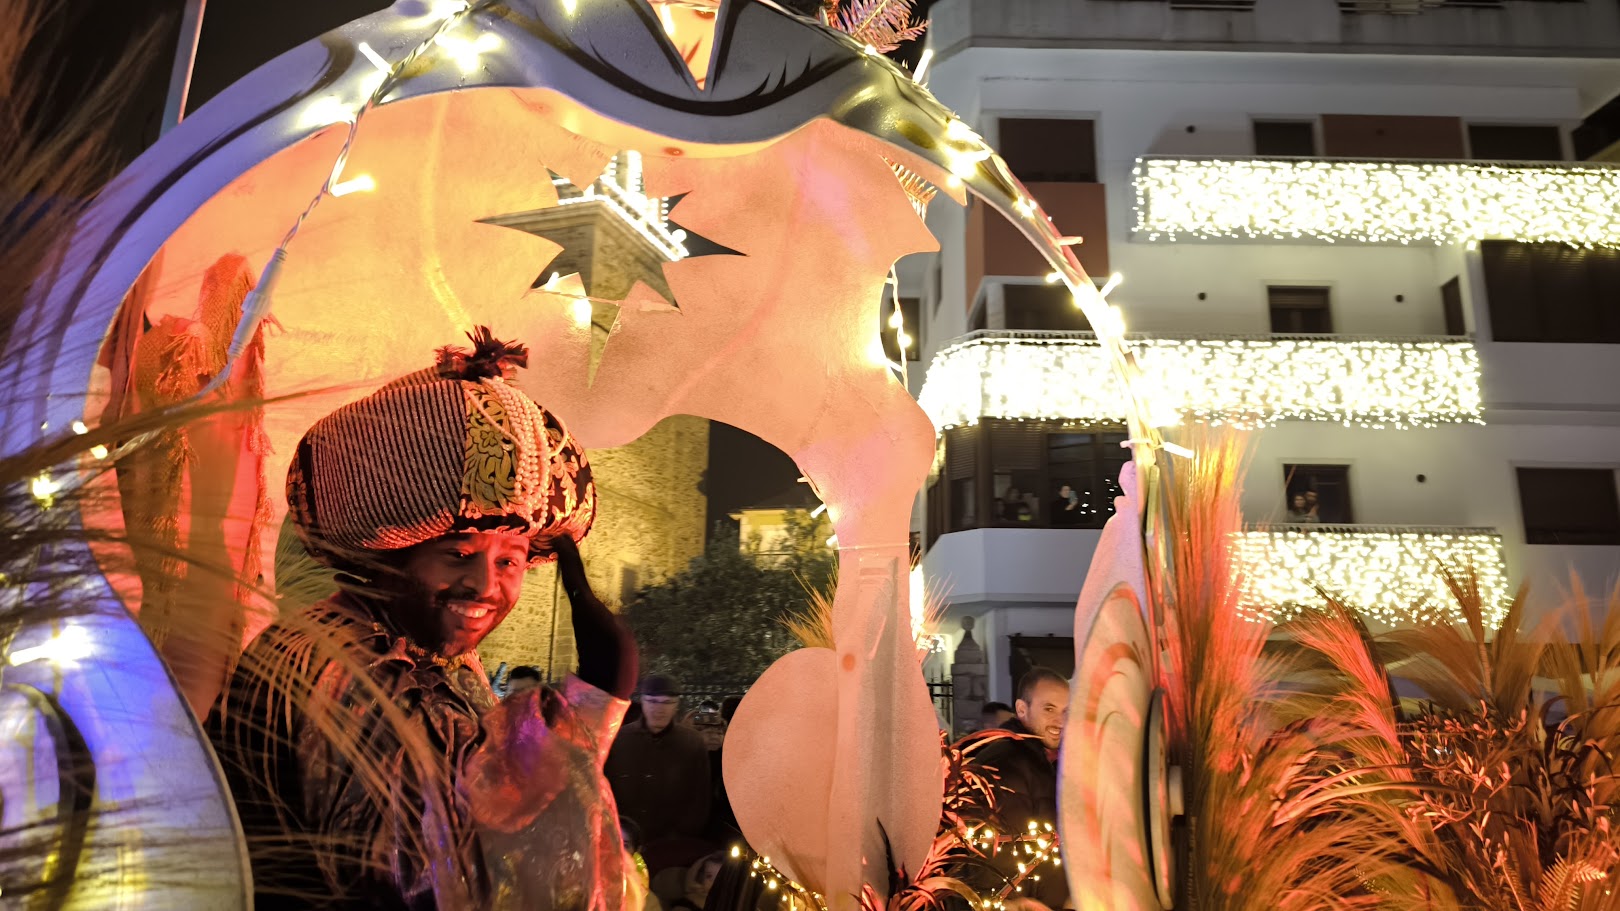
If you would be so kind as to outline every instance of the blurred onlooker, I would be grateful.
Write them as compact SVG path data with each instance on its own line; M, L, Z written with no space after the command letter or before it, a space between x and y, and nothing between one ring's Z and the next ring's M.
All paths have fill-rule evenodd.
M740 829L730 805L723 775L723 749L727 726L720 704L705 701L693 715L692 724L703 738L708 751L710 774L710 802L709 815L704 835L714 847L724 849L742 840Z
M1309 507L1306 493L1293 495L1288 513L1288 522L1293 523L1314 523L1319 521L1318 514Z
M709 754L704 739L693 728L676 722L680 705L680 687L673 679L662 675L651 675L642 682L639 692L643 718L622 728L611 749L604 770L621 813L636 823L645 839L644 856L655 877L666 865L686 864L709 848L702 838L709 813L711 795Z
M506 682L505 695L509 697L526 690L539 688L543 686L543 677L540 671L532 666L519 666L509 671Z
M724 863L725 853L715 852L700 858L688 866L668 868L655 876L653 882L653 890L664 907L686 911L702 911Z
M1078 495L1070 485L1064 484L1059 489L1057 495L1052 501L1050 509L1050 516L1051 524L1055 526L1071 526L1080 524L1083 517L1082 509Z
M979 730L986 730L998 728L1016 717L1015 709L1002 702L991 701L984 704L980 714Z

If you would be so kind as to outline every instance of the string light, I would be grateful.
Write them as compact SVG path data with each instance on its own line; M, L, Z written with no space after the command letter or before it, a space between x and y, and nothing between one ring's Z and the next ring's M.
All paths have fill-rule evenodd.
M41 473L33 478L30 483L30 493L43 509L49 509L54 503L54 497L62 490L62 485L48 473Z
M331 196L340 197L356 192L367 192L376 190L375 180L370 175L362 175L351 180L335 183L331 189Z
M39 645L12 651L7 659L12 666L19 666L37 660L46 660L59 666L71 664L88 656L92 650L90 638L82 627L70 626L55 633L45 642Z
M1235 544L1254 606L1263 605L1280 618L1295 615L1304 607L1323 604L1320 587L1364 614L1390 624L1455 621L1460 618L1441 569L1472 567L1478 579L1488 621L1493 628L1499 626L1511 600L1500 535L1489 529L1425 528L1372 528L1352 526L1298 526L1240 533Z
M470 40L466 38L446 33L438 34L434 40L460 68L465 76L477 71L481 65L481 55L498 48L500 44L500 37L491 32L482 32L475 38Z
M1530 242L1561 242L1584 247L1620 247L1620 212L1612 203L1620 194L1620 168L1589 165L1521 167L1445 162L1408 163L1323 160L1221 160L1139 159L1135 171L1137 231L1149 239L1216 238L1309 239L1382 243L1465 243L1493 237Z
M1447 339L1380 340L1335 338L1141 338L1126 340L1140 364L1143 386L1159 427L1187 418L1212 424L1259 427L1281 420L1318 420L1372 428L1430 427L1446 423L1483 423L1478 353L1472 342ZM1124 422L1129 404L1104 349L1095 338L1079 333L1022 337L1017 334L979 333L938 352L929 367L918 399L937 429L976 424L983 418Z

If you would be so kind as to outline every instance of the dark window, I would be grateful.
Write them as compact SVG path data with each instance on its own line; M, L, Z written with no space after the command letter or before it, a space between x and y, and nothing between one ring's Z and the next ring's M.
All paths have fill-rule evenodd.
M1084 314L1075 303L1066 285L1059 283L1003 285L1003 328L1011 330L1089 331L1091 327Z
M1272 286L1267 289L1272 334L1327 334L1333 332L1330 305L1330 289L1322 287L1284 287Z
M1468 129L1471 157L1476 160L1517 161L1560 161L1564 159L1562 139L1558 126L1514 126L1470 125Z
M1286 502L1286 521L1292 524L1349 524L1354 522L1349 480L1349 465L1284 464Z
M920 348L919 339L922 333L920 322L920 299L913 297L901 297L900 302L904 333L908 338L909 344L905 353L907 360L915 361L920 359ZM898 338L896 331L890 322L893 310L886 304L883 310L883 322L880 329L885 355L891 361L899 361Z
M1620 498L1617 498L1615 472L1608 469L1520 468L1516 469L1527 544L1620 545Z
M1320 119L1325 154L1330 157L1373 159L1460 159L1465 157L1465 136L1461 118L1449 117L1362 115L1340 115L1324 114Z
M1075 645L1073 637L1055 636L1030 636L1012 635L1008 637L1009 646L1008 657L1013 699L1018 697L1017 687L1024 674L1037 667L1047 668L1067 677L1071 677L1075 669Z
M998 125L1000 153L1014 175L1026 183L1047 182L1098 183L1093 121L1075 119L1001 118Z
M1462 336L1467 334L1460 288L1460 278L1454 277L1441 287L1445 334L1449 336Z
M1255 155L1266 157L1313 157L1317 154L1314 121L1254 121L1253 128Z
M1126 439L1124 432L1085 429L1069 430L1050 423L989 421L993 505L990 525L1099 528L1113 512L1113 499L1121 493L1116 480L1130 453L1121 445Z
M1511 241L1485 241L1480 244L1493 339L1500 342L1620 343L1620 255L1620 251L1605 249L1584 250L1557 243L1523 243Z

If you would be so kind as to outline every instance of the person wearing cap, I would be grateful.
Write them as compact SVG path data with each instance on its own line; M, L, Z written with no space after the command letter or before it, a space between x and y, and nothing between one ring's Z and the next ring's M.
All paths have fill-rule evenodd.
M527 365L523 346L499 342L480 326L472 350L442 348L433 367L395 381L315 422L298 445L288 475L289 520L304 551L335 574L331 597L283 617L251 643L207 725L248 837L257 908L427 909L561 907L611 911L643 904L601 767L634 688L637 658L632 638L589 588L578 548L593 522L597 499L586 457L559 421L508 382L513 368ZM497 702L475 649L512 612L528 569L554 559L569 600L579 653L578 671L558 689L531 687Z
M645 857L654 874L671 864L689 864L710 848L702 838L709 811L711 793L709 755L704 738L690 726L679 723L680 686L673 678L655 673L642 681L638 694L643 718L625 725L615 740L604 770L622 814L636 822L646 842Z

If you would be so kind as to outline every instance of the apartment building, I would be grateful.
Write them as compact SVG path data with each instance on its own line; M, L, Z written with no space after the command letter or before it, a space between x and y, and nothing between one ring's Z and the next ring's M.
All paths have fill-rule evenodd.
M1342 592L1386 624L1442 609L1435 559L1475 563L1498 604L1523 580L1544 607L1574 575L1593 589L1613 585L1620 563L1620 171L1574 141L1581 123L1620 92L1620 6L1610 0L941 0L932 8L930 89L996 146L1063 233L1085 237L1075 251L1097 283L1120 276L1109 300L1120 304L1164 421L1260 426L1242 508L1258 527L1241 541L1265 598L1279 605L1309 603L1318 584ZM912 387L939 430L939 455L917 513L927 585L949 603L947 631L961 643L960 618L970 616L989 671L989 698L1006 699L1025 666L1072 663L1073 606L1125 460L1122 398L1083 317L1031 248L992 210L937 203L928 215L942 252L902 262L901 293L916 342Z

